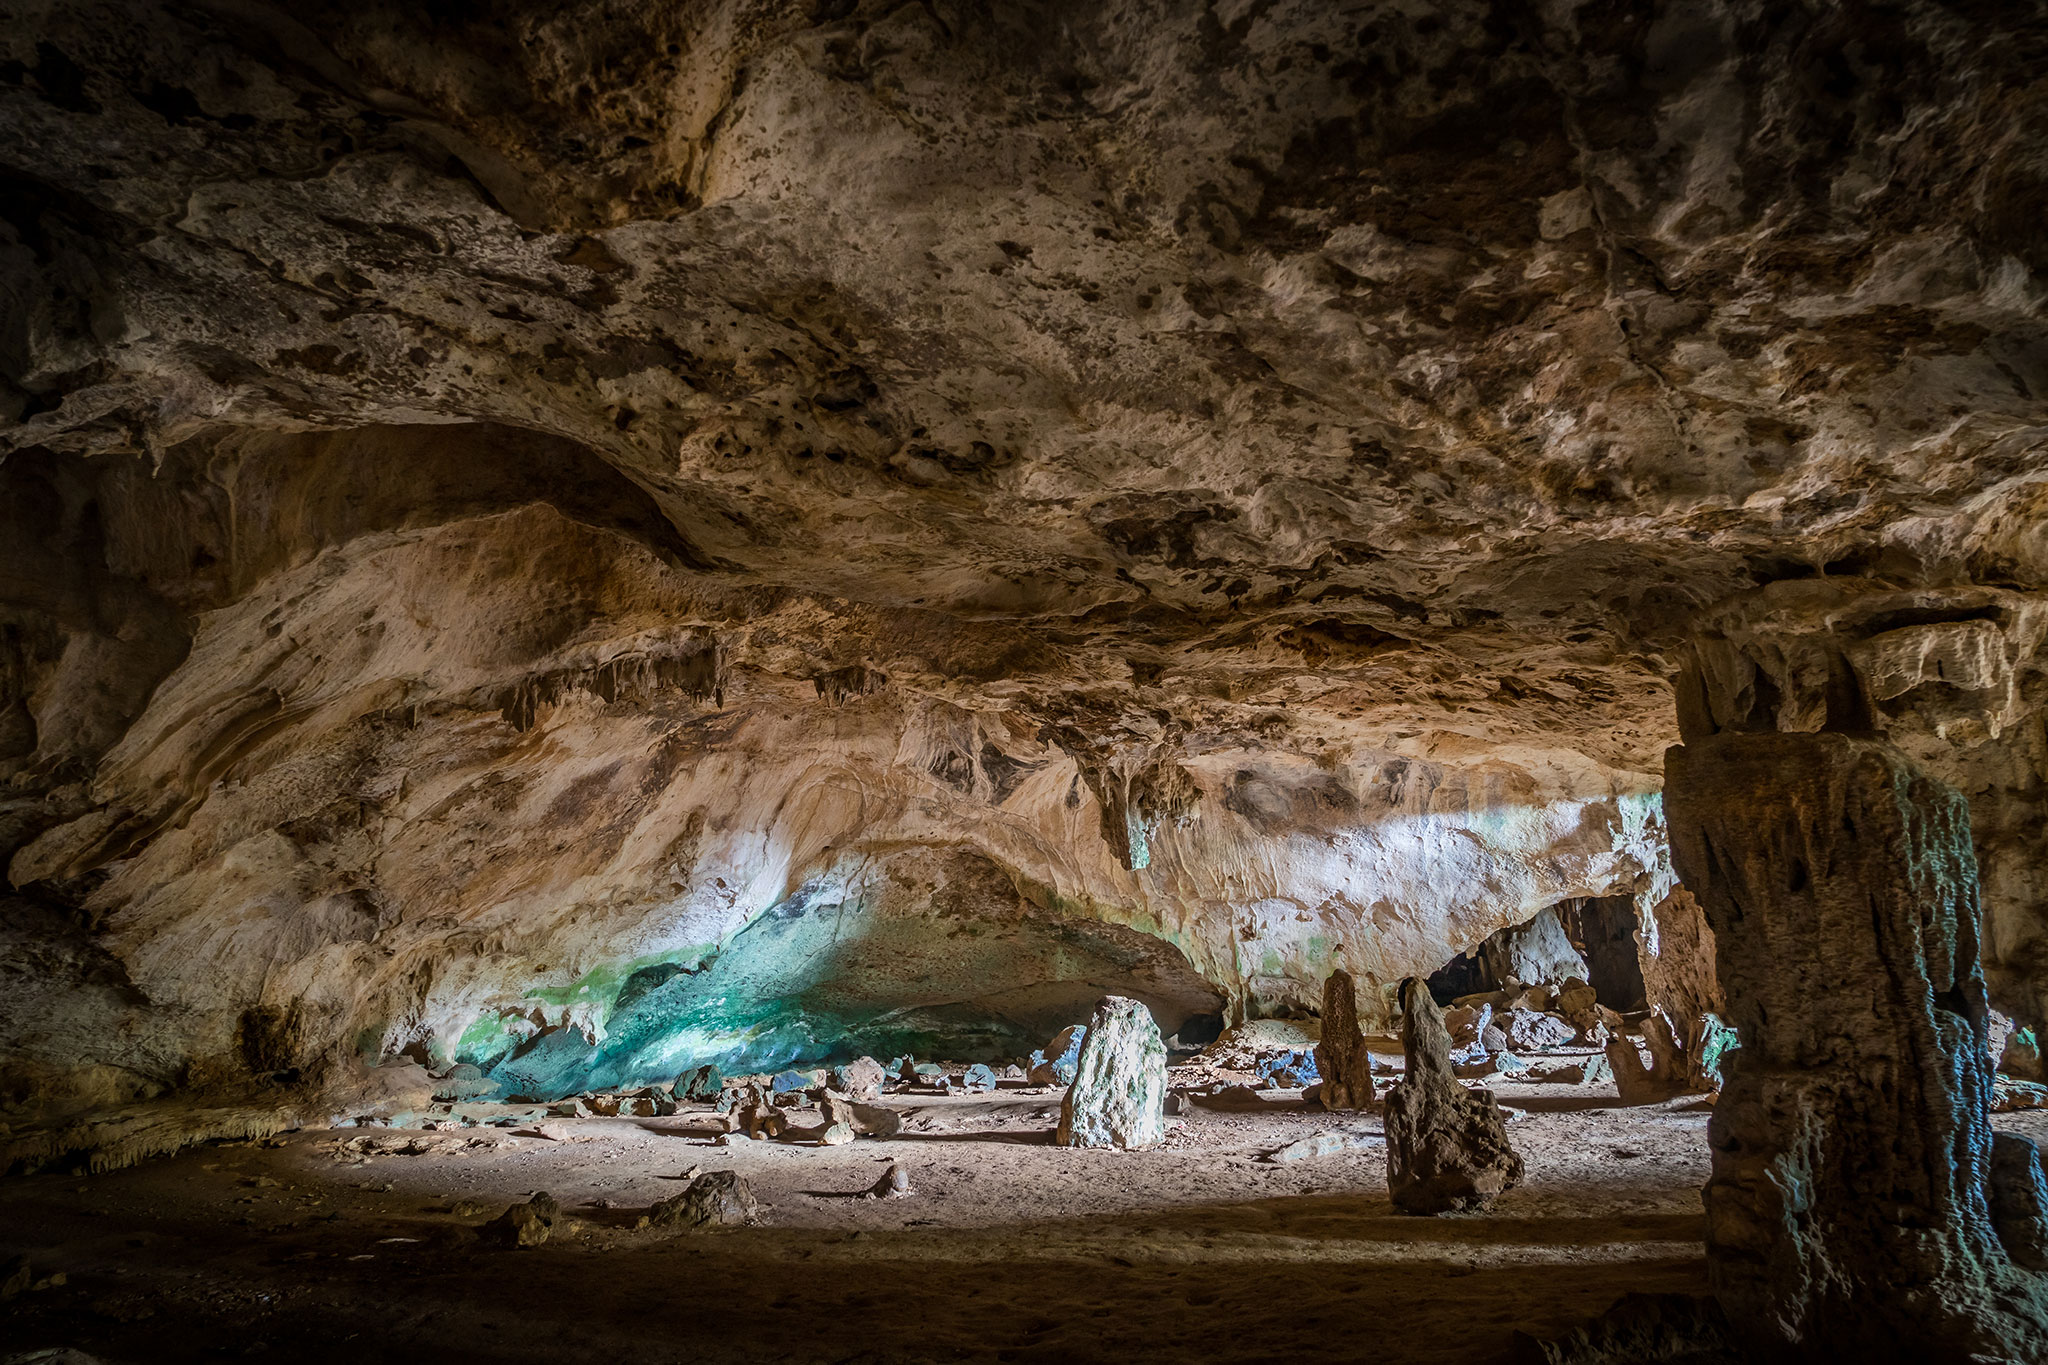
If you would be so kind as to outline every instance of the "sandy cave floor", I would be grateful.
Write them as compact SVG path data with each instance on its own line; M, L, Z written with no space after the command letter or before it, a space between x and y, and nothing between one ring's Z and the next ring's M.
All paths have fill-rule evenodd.
M1709 1169L1702 1101L1623 1109L1608 1087L1496 1085L1502 1101L1526 1113L1511 1129L1529 1175L1487 1215L1413 1219L1390 1206L1381 1145L1280 1165L1258 1157L1291 1140L1344 1125L1378 1131L1376 1116L1331 1116L1274 1091L1256 1113L1191 1111L1159 1150L1123 1154L1050 1146L1058 1091L888 1098L907 1118L900 1137L831 1148L765 1143L715 1147L704 1111L667 1118L550 1120L543 1127L442 1132L349 1128L210 1146L100 1177L52 1172L0 1183L0 1246L67 1282L17 1297L0 1320L8 1354L62 1344L111 1361L440 1359L458 1361L1266 1361L1315 1358L1479 1364L1511 1358L1514 1330L1551 1333L1596 1313L1625 1291L1702 1291L1700 1186ZM739 1170L766 1204L759 1227L670 1235L633 1229L647 1205L678 1192L689 1168ZM523 1252L483 1244L472 1230L514 1200L545 1188L569 1214L547 1246ZM915 1195L882 1201L854 1198L895 1158L910 1165ZM2048 1139L2048 1118L2002 1115L1998 1123Z

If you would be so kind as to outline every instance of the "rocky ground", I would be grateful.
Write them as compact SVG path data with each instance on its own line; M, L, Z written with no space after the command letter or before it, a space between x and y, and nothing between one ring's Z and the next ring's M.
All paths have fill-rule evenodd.
M906 1122L898 1137L830 1148L767 1142L719 1146L708 1107L661 1118L558 1119L441 1131L349 1127L210 1146L106 1176L47 1173L0 1184L0 1246L29 1257L32 1285L6 1306L17 1349L72 1347L104 1360L369 1359L404 1350L452 1360L773 1359L786 1361L1283 1359L1371 1339L1374 1359L1470 1364L1511 1358L1515 1330L1552 1333L1595 1314L1623 1292L1704 1290L1699 1189L1708 1172L1705 1099L1623 1108L1609 1086L1499 1085L1529 1177L1484 1216L1413 1219L1392 1210L1380 1143L1286 1163L1265 1158L1292 1141L1337 1129L1377 1135L1376 1115L1331 1116L1273 1089L1244 1112L1189 1106L1157 1150L1125 1153L1052 1147L1060 1091L1011 1083L989 1096L889 1095ZM757 1225L724 1232L664 1233L635 1229L648 1207L681 1191L691 1170L742 1173L764 1204ZM492 1245L477 1229L536 1189L552 1192L565 1212L547 1245L519 1252ZM909 1166L914 1194L901 1200L858 1198L892 1160ZM2038 1133L2048 1121L2022 1114L1999 1120Z

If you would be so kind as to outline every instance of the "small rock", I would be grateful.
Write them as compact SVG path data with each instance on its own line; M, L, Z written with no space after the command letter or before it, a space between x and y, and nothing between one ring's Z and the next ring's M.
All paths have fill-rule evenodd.
M653 1205L648 1214L649 1224L655 1228L682 1230L737 1226L747 1223L757 1216L759 1206L749 1183L734 1171L717 1171L699 1175L682 1193Z
M1285 1164L1369 1146L1383 1140L1379 1134L1353 1130L1331 1130L1300 1139L1264 1155L1263 1161L1276 1164Z
M878 1095L882 1084L886 1077L880 1063L870 1057L864 1056L854 1061L832 1069L828 1083L830 1088L851 1098L871 1099Z
M839 1122L827 1125L819 1135L818 1142L820 1146L836 1146L850 1144L855 1140L856 1134L851 1122Z
M537 1193L526 1203L511 1206L480 1230L486 1239L508 1247L527 1249L542 1245L547 1241L560 1211L558 1203L547 1193Z
M792 1070L787 1070L773 1076L770 1082L770 1090L777 1095L793 1092L798 1092L808 1089L814 1082L808 1074Z
M962 1088L971 1093L985 1093L997 1089L997 1077L992 1068L984 1064L976 1064L967 1068L961 1079Z
M892 1162L884 1173L867 1192L869 1198L896 1198L908 1196L912 1193L907 1167L901 1162Z
M34 1278L30 1261L26 1255L19 1255L10 1262L4 1276L0 1276L0 1302L10 1300L29 1290Z
M884 1138L894 1137L902 1130L902 1117L897 1111L884 1106L855 1103L850 1104L853 1126L857 1133Z
M1085 1025L1073 1025L1064 1029L1043 1049L1031 1054L1026 1078L1035 1083L1050 1085L1072 1085L1087 1030Z

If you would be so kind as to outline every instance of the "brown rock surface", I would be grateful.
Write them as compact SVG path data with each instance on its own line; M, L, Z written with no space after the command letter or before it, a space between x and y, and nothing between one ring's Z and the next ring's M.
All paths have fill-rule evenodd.
M15 902L0 923L5 1103L56 1114L191 1093L330 1094L364 1062L500 1063L507 1094L632 1086L730 1055L760 1020L712 1017L716 999L757 1002L796 1035L822 1018L960 1038L1014 1005L1040 1040L1109 988L1172 1017L1311 1009L1334 966L1355 974L1367 1024L1387 1022L1391 987L1566 899L1670 892L1655 767L1674 730L1668 679L1698 634L1705 715L1799 729L1845 677L1912 752L1972 792L1983 850L1993 985L2018 1018L2042 1024L2048 915L2029 840L2041 819L2039 458L2048 417L2033 87L2041 54L2028 8L1535 10L1511 23L1476 1L1360 17L1303 0L1208 14L1119 3L1010 5L966 23L939 7L574 1L478 15L396 4L70 2L33 7L0 30L0 116L10 132L0 275L0 841ZM848 950L833 980L808 977L792 940L831 924Z
M1328 1110L1358 1110L1370 1107L1374 1098L1372 1063L1366 1040L1357 1022L1356 986L1349 973L1339 969L1325 981L1320 1039L1313 1048L1320 1079L1320 1104Z
M1433 1214L1483 1209L1522 1180L1523 1161L1508 1142L1505 1117L1488 1090L1468 1090L1456 1080L1449 1057L1450 1041L1440 1012L1421 979L1409 978L1400 987L1406 1067L1403 1077L1386 1094L1384 1127L1386 1136L1389 1192L1396 1207L1406 1213Z
M1719 973L1742 1044L1725 1065L1727 1081L1710 1123L1715 1172L1707 1187L1709 1275L1732 1325L1764 1353L1804 1359L2031 1360L2048 1355L2048 1283L2015 1261L2037 1257L2042 1241L2037 1157L1992 1145L1985 993L1979 962L1976 870L1966 801L1891 746L1869 738L1828 734L1725 734L1672 749L1666 762L1675 862L1714 927Z

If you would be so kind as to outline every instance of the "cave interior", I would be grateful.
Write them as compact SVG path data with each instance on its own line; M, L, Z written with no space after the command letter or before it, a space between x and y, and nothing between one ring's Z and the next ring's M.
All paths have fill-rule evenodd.
M0 1232L0 1365L249 1360L1269 1361L1286 1358L1581 1365L2048 1362L2048 875L2048 0L1874 4L832 0L25 0L0 27Z

